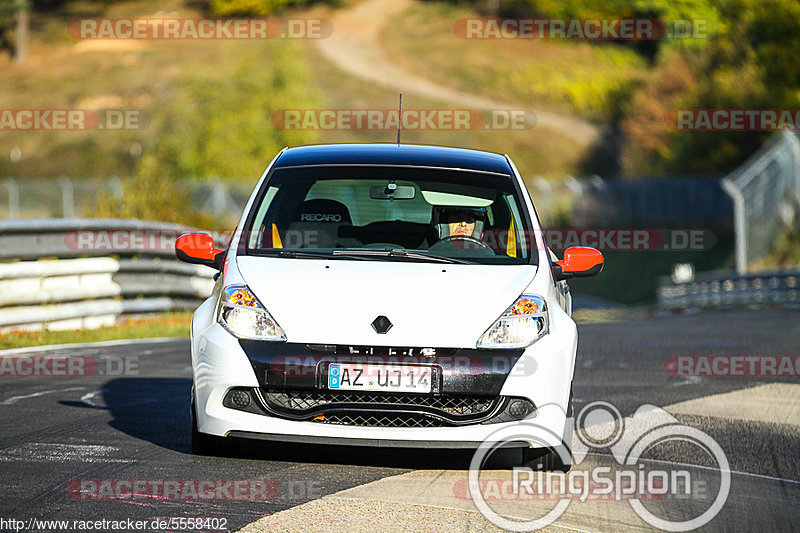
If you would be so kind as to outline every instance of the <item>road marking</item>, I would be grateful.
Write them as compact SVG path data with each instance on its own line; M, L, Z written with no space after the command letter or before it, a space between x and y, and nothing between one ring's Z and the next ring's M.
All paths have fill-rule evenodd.
M0 405L11 405L17 402L18 400L32 398L41 396L57 392L67 392L72 391L85 390L85 387L72 387L68 388L59 389L42 391L26 395L15 396L7 399L0 403Z
M26 443L20 446L4 449L0 455L0 461L14 461L21 460L25 461L48 462L79 461L93 463L97 462L110 463L126 463L135 462L131 459L109 457L110 454L120 452L119 448L111 446L99 445L83 445L56 443Z
M84 394L81 398L80 401L86 405L93 408L98 409L109 409L104 406L99 406L94 403L94 398L99 394L107 392L106 388L105 389L98 390Z
M638 458L638 462L645 462L665 464L695 468L705 470L719 471L719 467L711 467L689 463L645 458ZM732 470L728 470L731 474L751 477L793 484L800 484L800 480L796 480L760 474ZM587 455L606 457L614 457L610 454L588 452Z
M695 384L701 382L703 378L696 376L689 376L684 378L680 381L672 384L674 386L682 386Z
M121 339L115 340L84 343L76 343L36 346L0 350L0 356L19 354L23 354L79 347L87 348L115 346L135 343L140 344L160 343L174 341L188 341L188 337L158 337L154 338L132 339Z
M800 426L800 384L790 383L771 383L725 393L707 396L666 406L664 410L674 414L682 414L700 416L707 416L759 422L795 425Z

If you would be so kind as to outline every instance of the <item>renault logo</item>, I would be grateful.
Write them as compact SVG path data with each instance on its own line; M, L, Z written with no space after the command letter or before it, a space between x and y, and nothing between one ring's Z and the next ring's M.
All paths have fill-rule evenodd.
M390 320L385 316L381 315L376 318L371 324L373 329L379 334L384 334L388 332L393 326Z

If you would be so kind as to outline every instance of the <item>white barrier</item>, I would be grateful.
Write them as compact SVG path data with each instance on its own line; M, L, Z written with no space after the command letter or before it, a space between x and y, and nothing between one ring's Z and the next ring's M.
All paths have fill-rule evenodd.
M7 262L0 262L0 332L21 329L71 329L113 324L120 315L151 313L194 308L213 291L215 271L211 268L179 262L174 253L174 240L181 234L192 229L174 225L128 220L72 219L48 220L20 220L0 222L0 259ZM86 235L104 238L90 242ZM148 242L141 235L157 237ZM129 242L120 246L126 234ZM218 242L219 247L226 247L226 243ZM109 236L116 236L116 243Z

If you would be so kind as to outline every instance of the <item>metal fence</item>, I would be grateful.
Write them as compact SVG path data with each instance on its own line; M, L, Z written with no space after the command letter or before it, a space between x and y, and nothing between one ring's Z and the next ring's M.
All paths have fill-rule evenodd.
M604 227L681 226L708 227L731 215L730 202L715 179L669 178L650 178L636 181L608 180L595 175L584 178L566 176L560 180L547 180L539 176L526 181L542 221L550 227L564 218L570 227ZM119 197L123 195L123 181L118 177L77 179L63 177L55 179L17 179L9 177L0 180L0 219L63 218L90 216L99 195L104 193ZM210 179L189 179L182 182L190 191L192 204L200 211L217 215L239 216L254 186L254 181Z
M121 314L141 314L194 308L212 292L214 272L211 268L179 262L173 253L176 237L192 228L175 225L133 220L73 219L0 221L0 268L0 332L21 329L69 329L113 324ZM216 244L221 248L227 244L219 237Z
M721 187L718 179L708 178L645 178L634 181L608 180L596 176L589 179L573 181L570 187L575 195L569 211L569 218L571 226L587 228L620 227L630 228L665 227L674 228L683 227L704 228L724 226L731 217L731 204Z
M667 310L717 308L737 308L770 305L800 308L800 271L777 271L746 275L740 275L729 272L708 272L697 277L694 281L685 283L674 283L668 278L662 278L658 293L659 307Z
M123 195L123 182L119 177L97 178L69 178L65 176L57 178L39 178L19 179L11 177L0 178L0 219L67 218L90 216L95 208L98 196L104 193L120 199ZM201 211L218 215L230 215L239 216L255 184L254 180L224 180L213 178L211 179L187 179L182 182L190 192L192 202Z
M766 255L773 247L777 239L786 229L797 225L800 212L800 141L794 133L785 131L780 133L722 181L722 185L733 201L736 242L736 269L738 274L745 274L753 263Z

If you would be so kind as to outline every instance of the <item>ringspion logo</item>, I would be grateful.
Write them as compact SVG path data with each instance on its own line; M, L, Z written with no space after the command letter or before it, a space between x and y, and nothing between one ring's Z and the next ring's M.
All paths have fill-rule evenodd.
M558 434L533 419L499 428L483 441L473 456L465 486L458 481L454 486L454 496L463 497L467 493L480 513L496 527L514 531L535 531L555 522L575 500L626 501L641 519L656 528L668 531L690 531L703 526L715 518L727 501L731 483L730 466L725 452L715 440L701 430L683 424L664 410L652 405L641 405L632 416L623 418L617 408L608 402L596 401L584 407L575 418L566 418L569 437L564 441L564 433ZM557 453L563 465L582 466L562 472L541 472L529 467L514 467L511 479L489 480L481 478L481 472L490 454L504 446L522 442ZM646 453L661 446L672 446L674 442L690 443L713 461L713 466L692 472L681 463L651 462L646 457ZM505 516L486 502L503 500L536 500L553 504L535 509L543 516L526 520ZM613 465L580 465L591 452L600 449L610 449ZM684 508L687 500L693 500L692 512L678 519L670 513L669 504ZM648 508L643 502L662 500L662 505Z

